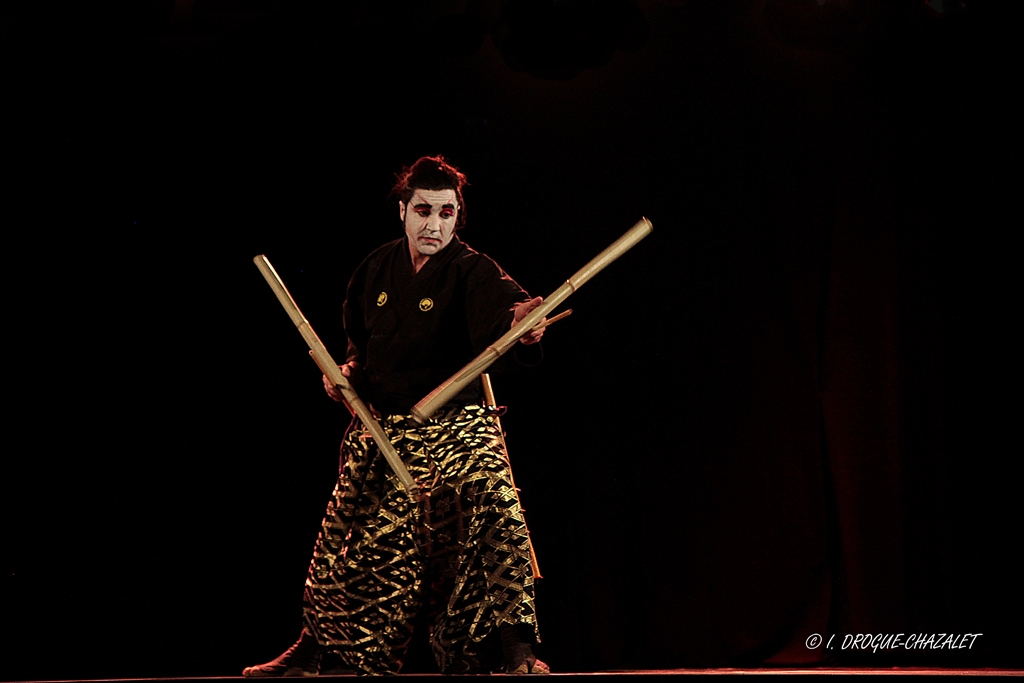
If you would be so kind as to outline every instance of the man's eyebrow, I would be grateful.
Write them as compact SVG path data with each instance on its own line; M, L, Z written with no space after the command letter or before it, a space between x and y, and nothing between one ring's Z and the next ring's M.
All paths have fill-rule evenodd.
M434 206L426 202L422 202L414 205L413 206L414 209L425 208L430 209ZM443 208L455 209L456 205L452 203L445 203L440 207Z

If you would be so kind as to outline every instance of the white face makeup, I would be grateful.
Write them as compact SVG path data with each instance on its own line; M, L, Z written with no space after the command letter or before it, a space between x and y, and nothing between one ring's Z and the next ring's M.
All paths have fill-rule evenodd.
M454 190L428 190L416 189L407 206L400 201L400 214L406 233L414 266L417 270L432 255L437 253L449 244L454 234L459 208Z

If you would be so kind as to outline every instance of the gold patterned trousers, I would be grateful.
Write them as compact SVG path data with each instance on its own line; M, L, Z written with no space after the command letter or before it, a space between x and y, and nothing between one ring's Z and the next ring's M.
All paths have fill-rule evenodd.
M397 674L411 637L414 619L428 622L431 647L442 673L485 673L485 645L499 626L525 624L537 631L527 529L510 477L504 445L493 414L474 404L421 426L408 416L389 416L380 422L425 496L416 504L409 499L366 430L354 426L344 438L342 471L325 515L308 574L304 597L304 623L320 644L340 657L345 666L364 674Z

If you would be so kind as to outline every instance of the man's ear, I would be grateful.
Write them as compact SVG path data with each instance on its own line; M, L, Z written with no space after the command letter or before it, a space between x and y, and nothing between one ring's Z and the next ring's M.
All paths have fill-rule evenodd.
M406 209L405 204L400 199L399 201L400 219L404 224Z

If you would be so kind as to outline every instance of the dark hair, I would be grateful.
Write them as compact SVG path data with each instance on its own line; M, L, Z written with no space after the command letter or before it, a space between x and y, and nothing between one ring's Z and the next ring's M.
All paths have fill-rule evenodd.
M435 157L422 157L410 166L404 168L398 175L390 196L399 198L406 206L417 189L436 191L450 189L455 191L459 207L455 229L463 227L465 223L465 206L462 189L467 183L466 176L453 166L443 157L439 155Z

